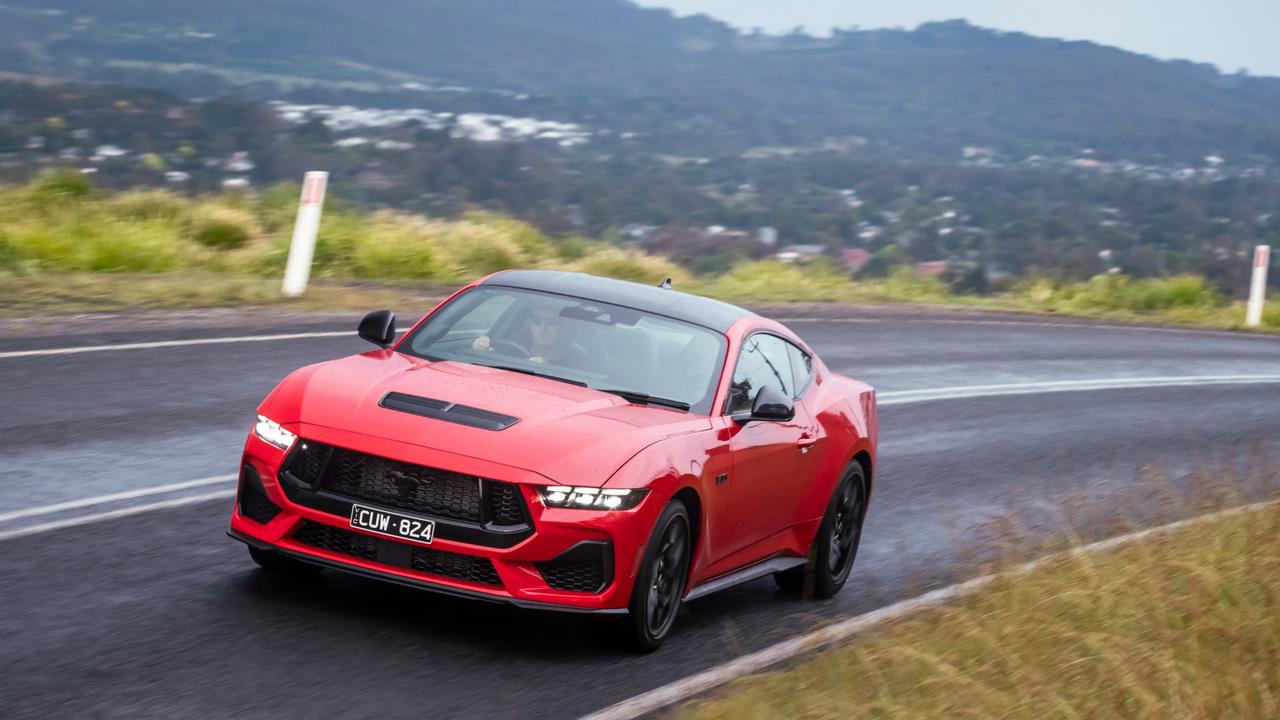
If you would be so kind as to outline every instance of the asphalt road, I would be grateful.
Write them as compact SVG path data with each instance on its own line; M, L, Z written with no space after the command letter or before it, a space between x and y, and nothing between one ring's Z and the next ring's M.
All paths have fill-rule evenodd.
M589 712L846 614L866 611L952 580L973 557L989 551L992 520L1012 508L1108 506L1152 466L1177 479L1196 464L1280 451L1280 339L973 315L790 310L791 324L834 369L874 383L884 398L877 489L852 581L833 602L808 603L779 594L766 579L688 604L670 642L654 655L637 657L618 647L601 619L521 611L432 595L331 573L308 583L289 583L257 572L240 544L224 537L231 499L221 498L85 523L85 515L129 510L141 503L178 501L228 488L257 401L291 368L364 349L353 336L329 336L65 354L13 355L22 351L230 336L339 331L355 326L351 318L86 319L0 330L0 716L17 717L412 717L563 718ZM915 403L906 391L1003 385ZM1172 385L1161 377L1242 377L1232 384ZM1106 388L1069 392L1052 382L1106 380ZM85 500L135 490L141 497L85 504ZM209 478L208 482L157 494L147 489ZM1059 515L1044 510L1038 518L1050 529Z

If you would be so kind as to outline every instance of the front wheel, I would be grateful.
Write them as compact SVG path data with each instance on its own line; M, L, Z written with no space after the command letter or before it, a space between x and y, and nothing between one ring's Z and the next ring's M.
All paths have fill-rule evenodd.
M786 590L804 590L806 594L818 599L827 599L838 593L847 581L858 550L866 505L866 484L865 473L860 463L854 462L845 471L835 489L809 554L808 565L776 574L775 578L779 586Z
M659 516L646 548L631 596L628 621L631 639L635 648L642 652L650 652L657 649L672 629L682 601L689 571L691 550L691 537L689 516L684 504L677 500L671 502Z

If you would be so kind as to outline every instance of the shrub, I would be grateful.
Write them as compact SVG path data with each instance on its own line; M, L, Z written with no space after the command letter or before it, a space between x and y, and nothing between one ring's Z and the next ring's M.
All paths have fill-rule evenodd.
M68 251L58 260L73 270L116 272L164 272L182 268L179 252L180 246L174 240L173 225L160 221L125 222L116 220L92 227L82 227L62 245Z
M606 247L590 253L580 260L569 265L567 269L598 275L648 284L658 284L670 277L675 284L683 286L689 279L689 273L677 264L665 258L643 254L638 251Z
M850 295L852 286L847 276L828 262L816 262L805 265L793 265L770 260L739 264L705 287L707 293L727 300L784 301L798 300L811 301L833 301L843 299Z
M551 257L555 254L554 244L548 236L527 223L511 218L485 213L473 213L468 215L467 219L477 224L489 227L505 236L520 249L521 256L528 262L539 262Z
M441 260L437 239L440 223L389 213L376 214L365 233L352 248L351 271L354 276L362 278L421 279L444 279L450 276L449 266Z
M435 236L442 255L448 264L452 275L456 277L471 277L485 275L502 270L528 266L531 260L517 242L496 226L479 222L474 218L460 222L440 223L436 226Z
M1184 308L1213 308L1223 305L1223 298L1203 277L1187 275L1168 278L1136 279L1122 274L1098 275L1085 282L1067 283L1045 278L1037 278L1020 283L1014 287L1014 295L1045 308L1082 311L1114 311L1151 312Z
M19 249L16 244L10 238L9 234L0 228L0 270L14 270L18 268L20 259Z
M93 186L87 176L77 172L66 170L47 172L39 177L30 187L30 194L33 199L47 203L54 203L63 202L69 199L76 200L87 198L93 194Z
M555 248L556 254L560 260L569 261L580 260L597 248L598 244L579 236L571 236L560 241Z
M202 246L218 250L229 250L241 248L249 241L250 235L242 226L228 221L220 220L212 220L204 223L195 231L193 238Z
M301 190L301 185L286 182L273 185L264 190L258 198L257 205L257 212L266 228L271 231L286 230L292 227L296 217Z
M190 211L191 201L166 191L158 190L124 192L112 198L107 204L107 210L113 214L124 219L137 220L163 220L177 223Z

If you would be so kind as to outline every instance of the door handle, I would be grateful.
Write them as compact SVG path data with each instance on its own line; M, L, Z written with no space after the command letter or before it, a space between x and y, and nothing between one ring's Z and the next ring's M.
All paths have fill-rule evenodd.
M807 453L812 446L817 442L818 438L814 435L808 432L803 432L800 436L797 442L797 446L801 453Z

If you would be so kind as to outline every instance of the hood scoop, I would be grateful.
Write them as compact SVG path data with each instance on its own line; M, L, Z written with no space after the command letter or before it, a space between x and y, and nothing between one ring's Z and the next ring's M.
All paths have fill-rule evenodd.
M477 408L430 398L422 397L396 392L389 392L379 403L380 407L443 421L491 431L501 431L519 422L519 418Z

